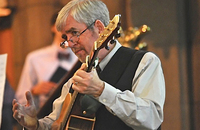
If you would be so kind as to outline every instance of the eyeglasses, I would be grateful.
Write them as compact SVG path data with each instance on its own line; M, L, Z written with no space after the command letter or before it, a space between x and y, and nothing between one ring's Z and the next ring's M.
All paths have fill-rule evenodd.
M76 31L72 31L71 34L72 36L68 39L70 40L68 40L66 35L64 33L62 36L63 40L64 39L66 40L60 44L65 44L65 42L69 42L69 41L73 43L75 43L79 41L81 35L85 32L87 31L85 30L88 30L96 21L96 20L91 24L84 30L80 33Z

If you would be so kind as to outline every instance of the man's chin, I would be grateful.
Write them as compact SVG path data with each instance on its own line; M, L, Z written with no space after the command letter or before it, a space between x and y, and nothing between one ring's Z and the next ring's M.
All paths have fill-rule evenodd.
M79 60L81 63L85 63L85 61L79 59Z
M84 57L80 57L78 56L79 61L82 61L80 62L85 63L86 62L86 58Z

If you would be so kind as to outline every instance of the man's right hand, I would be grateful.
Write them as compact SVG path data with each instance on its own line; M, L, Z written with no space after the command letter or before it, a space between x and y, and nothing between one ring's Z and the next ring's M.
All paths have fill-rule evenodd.
M19 123L20 124L26 128L30 130L36 130L38 126L38 122L37 117L36 108L34 103L33 98L30 92L28 90L26 93L27 104L24 106L18 103L18 102L15 98L13 101L13 116Z

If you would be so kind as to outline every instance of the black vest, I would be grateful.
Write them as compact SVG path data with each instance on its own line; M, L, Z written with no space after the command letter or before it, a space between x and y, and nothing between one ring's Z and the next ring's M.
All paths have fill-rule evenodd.
M102 80L123 91L126 90L131 90L132 86L132 80L134 76L139 63L143 56L146 52L144 51L139 51L128 48L126 48L122 46L111 59L99 76ZM96 113L96 115L95 130L131 130L133 129L128 126L116 116L115 116L108 111L103 104L101 106Z

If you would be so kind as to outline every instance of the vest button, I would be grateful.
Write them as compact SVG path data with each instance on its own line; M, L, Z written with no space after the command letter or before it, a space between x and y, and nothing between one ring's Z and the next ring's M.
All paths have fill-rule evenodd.
M83 111L84 116L87 112L85 111Z

